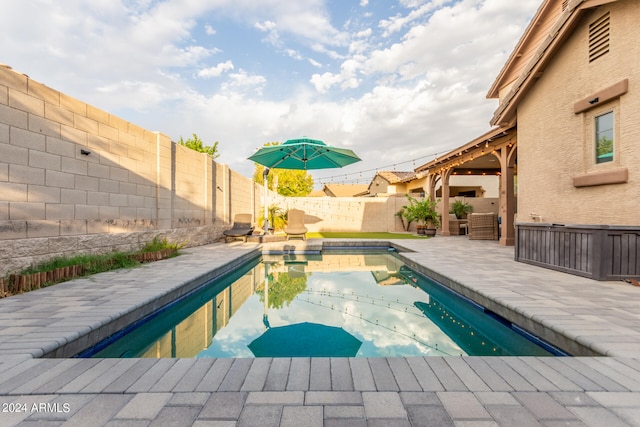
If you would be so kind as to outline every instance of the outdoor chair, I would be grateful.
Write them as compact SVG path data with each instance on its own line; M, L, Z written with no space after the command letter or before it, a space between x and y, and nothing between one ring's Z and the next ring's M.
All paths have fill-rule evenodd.
M234 218L234 222L232 228L223 232L226 242L240 238L246 243L247 236L252 234L254 229L252 225L252 214L236 214Z
M494 213L473 213L468 216L468 234L470 240L498 240L498 226L497 215Z
M306 240L306 235L307 229L304 225L305 212L301 210L292 209L288 211L288 220L287 225L284 231L285 231L288 241L292 237L302 237L303 240Z
M467 226L467 220L458 219L455 214L449 214L449 227L450 235L461 235L466 234Z

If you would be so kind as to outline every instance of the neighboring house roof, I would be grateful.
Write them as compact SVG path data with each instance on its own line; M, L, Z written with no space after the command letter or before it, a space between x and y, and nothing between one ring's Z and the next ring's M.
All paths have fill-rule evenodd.
M369 185L365 184L325 184L322 191L327 195L333 197L353 197L361 194L367 191Z
M320 190L315 190L313 191L306 196L309 197L322 197L326 196L326 193L324 191Z
M392 185L404 183L408 183L415 180L421 179L427 176L427 172L403 171L382 171L376 173L376 174L368 186L369 192L371 192L372 185L377 182L378 176L388 182L388 184Z
M528 62L518 73L519 77L514 81L510 90L503 98L491 121L491 125L508 126L515 122L517 106L529 90L542 75L546 67L557 51L572 33L585 13L591 9L607 3L611 3L619 0L571 0L567 2L562 0L545 0L535 16L503 69L489 91L488 97L494 97L498 94L495 92L510 83L504 77L509 75L518 64L517 60L519 49L528 43L534 43L533 54ZM541 37L538 31L534 31L544 20L549 18L548 12L554 9L561 12L550 27L544 39L538 41Z
M381 177L387 181L391 184L401 183L410 181L416 178L416 173L413 171L406 172L394 171L381 171L376 174Z

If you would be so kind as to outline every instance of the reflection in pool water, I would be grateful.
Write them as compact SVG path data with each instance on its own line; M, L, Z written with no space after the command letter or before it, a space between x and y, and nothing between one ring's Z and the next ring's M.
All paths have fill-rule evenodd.
M313 256L265 256L261 263L257 261L228 279L228 283L213 283L198 291L189 298L175 304L93 355L102 357L256 357L249 346L269 329L305 323L327 325L323 332L341 329L362 343L355 347L357 357L472 355L550 355L548 352L468 302L407 267L394 255L388 252L380 253L327 252ZM311 336L312 332L303 332L308 342L323 345L288 356L332 356L329 335ZM273 342L271 350L292 345Z

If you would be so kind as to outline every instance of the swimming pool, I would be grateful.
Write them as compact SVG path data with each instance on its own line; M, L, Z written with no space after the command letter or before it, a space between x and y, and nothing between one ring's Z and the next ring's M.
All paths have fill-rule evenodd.
M263 255L223 278L218 279L79 355L83 357L153 357L157 358L228 357L270 357L333 356L366 357L490 355L548 356L560 353L499 318L408 267L394 253L387 251L368 251L360 252L331 250L315 255Z

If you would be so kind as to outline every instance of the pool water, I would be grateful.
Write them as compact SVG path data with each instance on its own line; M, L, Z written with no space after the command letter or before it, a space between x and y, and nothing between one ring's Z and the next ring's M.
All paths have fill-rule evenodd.
M225 278L208 284L192 294L102 343L81 356L110 357L190 358L197 357L258 357L339 356L362 357L491 355L553 355L550 348L536 342L496 317L488 314L480 307L407 267L395 254L388 252L361 253L328 251L317 255L265 256L252 262Z

